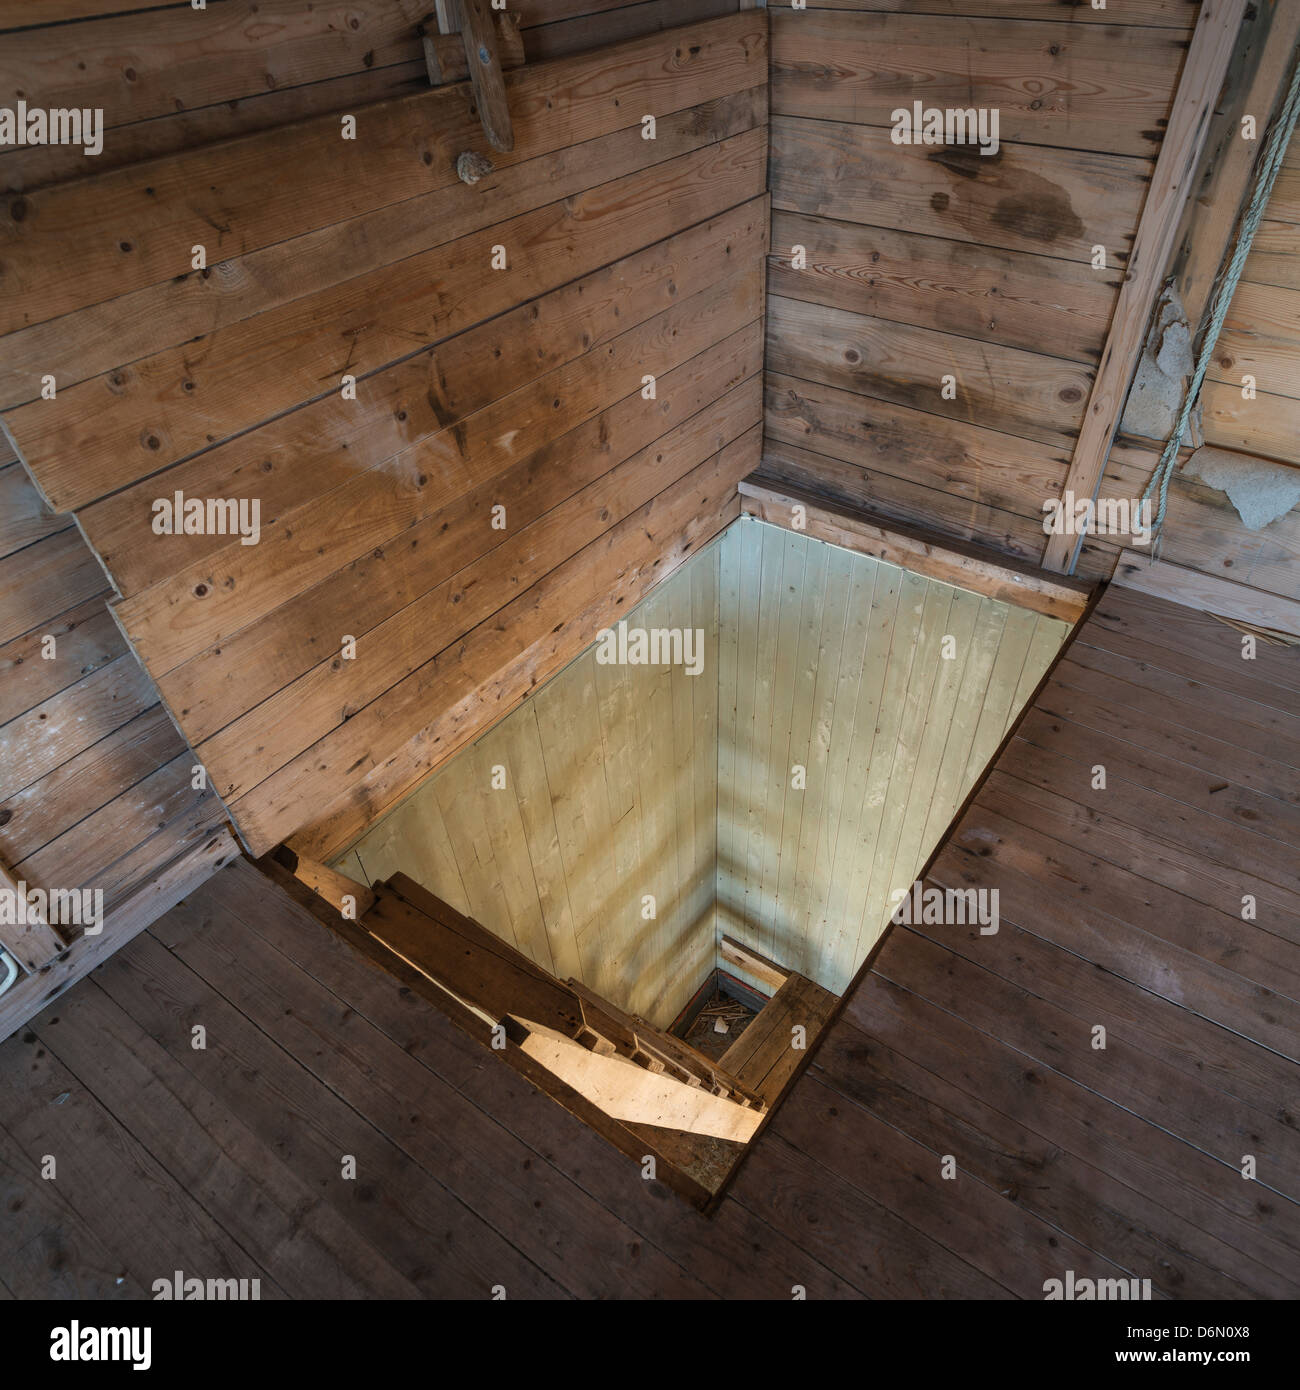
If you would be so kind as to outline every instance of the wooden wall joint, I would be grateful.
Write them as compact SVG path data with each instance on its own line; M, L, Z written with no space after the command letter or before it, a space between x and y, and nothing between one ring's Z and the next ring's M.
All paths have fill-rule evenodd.
M1079 620L1087 606L1092 586L1085 581L1045 573L986 548L947 538L938 538L889 519L848 508L815 495L773 482L759 471L739 483L742 511L761 521L791 529L943 582L984 594L1000 601L1070 623ZM794 519L797 508L800 522L797 528Z
M430 86L437 87L471 79L471 70L464 38L457 17L455 29L441 30L436 13L429 13L416 27L417 36L421 39ZM509 12L492 12L501 69L506 72L522 67L526 60L524 43L519 16Z
M18 901L25 896L26 885L16 879L4 865L0 864L0 890L8 900L8 904L0 915L0 943L27 973L34 973L62 955L67 948L67 944L48 922L46 914L33 904L26 903L22 912L23 921L18 921Z

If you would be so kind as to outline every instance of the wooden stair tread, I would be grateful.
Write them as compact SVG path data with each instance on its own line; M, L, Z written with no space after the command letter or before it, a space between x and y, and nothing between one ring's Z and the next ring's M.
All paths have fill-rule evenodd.
M634 1122L626 1126L676 1166L712 1194L718 1191L746 1146L739 1142Z
M630 1015L596 994L580 982L570 979L567 983L582 1000L589 1027L613 1039L620 1050L636 1049L661 1059L666 1069L693 1084L702 1084L714 1091L762 1109L761 1098L718 1063L713 1061L681 1039L648 1023L642 1018Z
M837 996L803 976L793 973L720 1059L719 1067L736 1078L748 1089L758 1094L770 1108L806 1053L792 1048L792 1028L797 1024L804 1025L807 1042L811 1043L837 1004Z

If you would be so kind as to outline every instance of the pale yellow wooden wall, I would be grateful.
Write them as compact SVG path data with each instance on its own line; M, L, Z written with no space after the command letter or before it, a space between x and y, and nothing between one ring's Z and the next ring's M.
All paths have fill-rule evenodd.
M600 666L592 649L551 680L384 819L340 862L339 868L371 883L401 870L508 941L562 979L572 977L659 1026L669 1025L713 967L715 954L717 595L718 552L715 544L681 568L626 617L631 626L704 630L704 671L694 678L679 667ZM492 770L506 768L506 789L492 789ZM642 917L644 896L655 897L655 918Z
M705 671L599 665L590 649L365 835L339 867L370 883L404 871L562 978L573 977L660 1026L669 1024L715 965L718 934L731 935L841 993L885 923L889 891L910 883L1064 640L1066 625L744 517L627 615L631 626L704 629ZM806 767L806 787L792 787L794 765ZM491 788L496 766L506 768L506 789ZM641 916L646 895L656 898L654 920ZM954 659L942 659L943 637L955 638Z
M884 927L891 888L909 886L1069 631L1067 625L745 517L726 532L720 543L718 928L841 994ZM942 658L944 636L955 638L952 660ZM795 789L796 767L806 768L806 787Z

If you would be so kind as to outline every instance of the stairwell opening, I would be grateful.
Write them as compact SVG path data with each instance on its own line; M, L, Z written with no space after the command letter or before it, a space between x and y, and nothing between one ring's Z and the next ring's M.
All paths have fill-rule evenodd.
M674 572L617 625L367 831L334 866L380 895L360 926L457 999L500 1052L635 1157L647 1152L672 1173L679 1191L706 1206L799 1069L850 982L1059 650L1070 623L746 515ZM721 982L724 995L749 1000L753 1016L719 1054L689 1045L689 1026ZM456 950L421 959L421 933L447 932Z

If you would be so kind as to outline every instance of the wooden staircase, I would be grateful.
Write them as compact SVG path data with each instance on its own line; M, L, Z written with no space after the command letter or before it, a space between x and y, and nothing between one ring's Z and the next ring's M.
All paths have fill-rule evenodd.
M802 1026L810 1043L838 1001L828 991L724 938L723 958L753 971L775 995L721 1059L715 1062L680 1039L624 1011L574 979L561 982L512 946L402 874L368 888L283 848L259 861L259 868L377 967L426 999L530 1081L639 1163L653 1156L656 1176L700 1207L709 1206L770 1109L807 1055L794 1041L793 1028Z
M507 1041L615 1120L744 1143L757 1129L767 1105L758 1093L678 1039L624 1012L575 981L558 981L504 941L463 915L401 873L374 888L374 902L359 920L364 930L494 1027L499 1024Z

